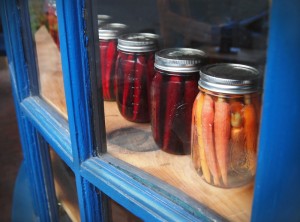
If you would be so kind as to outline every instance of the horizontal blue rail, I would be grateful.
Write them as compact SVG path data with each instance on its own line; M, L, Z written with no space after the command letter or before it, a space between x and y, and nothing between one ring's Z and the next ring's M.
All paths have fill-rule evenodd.
M54 110L54 108L47 104L44 100L37 96L32 96L34 97L29 97L25 99L21 102L21 109L27 117L40 133L46 140L56 152L66 163L73 170L73 160L69 129L68 122Z
M117 202L142 219L146 221L225 221L225 219L211 211L201 204L195 202L195 208L199 212L193 213L188 211L183 207L167 198L159 194L156 189L154 190L149 180L138 176L134 173L130 177L130 173L126 171L126 166L115 165L114 162L118 162L120 165L120 160L116 161L107 154L100 157L93 157L84 162L81 166L81 175L87 180ZM164 189L167 185L157 183L157 180L155 184L158 189Z

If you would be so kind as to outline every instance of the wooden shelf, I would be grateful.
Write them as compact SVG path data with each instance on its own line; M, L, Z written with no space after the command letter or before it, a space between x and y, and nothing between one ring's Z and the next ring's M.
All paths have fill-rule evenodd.
M111 155L132 165L156 177L177 188L206 206L212 209L231 221L250 221L253 193L253 184L244 187L231 189L222 189L214 187L203 182L192 166L191 159L188 155L182 156L174 155L163 152L156 145L152 137L150 124L138 124L127 121L121 116L119 111L115 102L104 102L105 110L105 120L108 142L108 151ZM63 84L63 79L61 71L60 53L46 29L43 26L36 34L37 52L39 60L40 82L41 95L46 101L52 105L67 119L66 107Z
M253 183L240 188L228 189L223 189L214 187L204 182L196 172L193 166L189 155L174 155L161 151L156 145L152 137L150 124L140 124L129 122L122 117L115 102L104 102L105 110L105 123L106 125L108 153L154 176L179 189L193 198L212 209L231 221L250 221L253 193Z
M67 119L67 112L63 81L61 61L61 57L60 52L58 48L47 30L45 26L41 26L35 34L35 38L37 55L38 62L40 95L46 102L55 107L58 112Z
M73 173L63 162L59 157L54 151L53 149L50 149L51 163L53 172L54 180L55 191L57 200L60 202L63 208L69 217L73 222L79 222L80 220L79 208L78 204L78 200L76 188L75 177Z

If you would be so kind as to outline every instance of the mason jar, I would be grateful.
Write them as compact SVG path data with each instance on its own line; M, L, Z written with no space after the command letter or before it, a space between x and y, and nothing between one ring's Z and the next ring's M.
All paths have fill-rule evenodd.
M257 69L245 65L224 63L204 66L200 71L199 87L200 91L194 102L192 118L192 159L195 169L206 182L217 187L228 188L236 187L244 185L248 183L253 179L256 170L257 148L257 141L260 117L261 99L261 75Z
M117 76L117 102L118 108L122 116L129 121L141 123L150 122L150 98L149 100L150 86L154 73L154 54L158 47L158 35L147 33L133 33L131 34L126 34L119 37L118 42Z
M174 154L190 154L191 148L190 137L191 139L191 119L193 102L199 91L198 89L199 71L205 57L205 53L200 50L188 48L171 48L167 49L163 49L155 54L155 75L152 82L151 89L151 124L152 132L155 142L163 151Z
M102 14L98 14L97 17L97 21L98 27L106 23L109 23L112 19L113 18L109 15Z
M106 23L98 28L99 43L100 55L100 65L102 85L103 99L107 101L116 101L116 85L115 70L117 55L117 42L118 37L126 31L127 27L125 24L117 23Z
M47 20L48 24L49 32L55 43L58 48L59 50L60 48L60 46L58 32L58 23L56 7L56 1L54 0L50 0L47 5Z

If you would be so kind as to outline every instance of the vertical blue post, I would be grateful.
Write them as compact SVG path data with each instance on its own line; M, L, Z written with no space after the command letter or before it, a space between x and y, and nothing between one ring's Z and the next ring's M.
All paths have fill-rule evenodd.
M296 0L274 0L272 3L266 73L264 89L262 119L260 136L259 149L258 172L256 178L252 217L252 221L300 221L300 1Z
M93 133L91 107L92 107L91 101L90 78L89 65L87 47L87 42L85 18L85 0L57 0L58 25L62 60L62 67L68 115L68 119L71 137L72 149L72 154L74 161L74 170L76 181L77 191L80 211L81 221L102 221L100 212L101 208L99 196L92 185L81 176L80 171L81 163L93 155Z
M22 35L20 21L20 13L15 0L0 0L0 7L5 37L6 48L12 85L13 93L17 116L22 147L27 173L30 179L30 183L31 193L33 197L34 211L39 218L40 221L58 221L57 203L54 190L53 178L52 178L49 153L46 142L42 139L36 130L21 111L20 106L21 101L32 94L27 69L27 65L25 59L24 49L22 41Z

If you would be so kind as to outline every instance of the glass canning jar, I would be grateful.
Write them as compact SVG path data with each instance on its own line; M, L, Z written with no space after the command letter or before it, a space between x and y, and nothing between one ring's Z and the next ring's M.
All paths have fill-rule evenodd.
M54 0L49 0L47 6L47 20L48 24L49 32L58 48L59 50L60 48L58 32L58 23L56 7L56 1Z
M118 42L117 76L117 102L118 108L122 116L129 121L143 123L150 122L150 102L149 95L151 82L154 75L154 54L158 47L158 35L147 33L133 33L131 34L126 34L119 37Z
M106 23L108 24L101 25L98 29L99 42L100 58L100 65L102 85L103 99L107 101L112 101L116 100L116 85L115 70L117 55L117 41L118 37L126 31L127 27L126 25L118 23Z
M190 154L191 148L190 140L191 136L191 118L193 102L199 91L198 88L199 72L200 66L205 57L205 53L201 50L186 48L170 48L168 49L163 49L155 54L155 76L153 79L151 87L151 126L154 139L157 144L163 151L174 154Z
M102 14L98 14L97 17L97 21L98 27L106 23L110 23L110 22L112 19L113 18L109 15Z
M257 141L259 126L261 102L261 75L255 68L245 65L224 63L208 65L201 68L199 84L200 91L196 98L193 106L192 123L192 161L196 170L206 182L217 187L228 188L236 187L244 185L248 183L253 179L256 169L257 147Z

